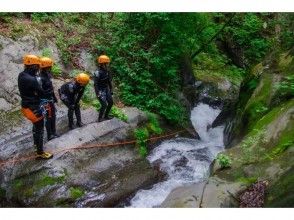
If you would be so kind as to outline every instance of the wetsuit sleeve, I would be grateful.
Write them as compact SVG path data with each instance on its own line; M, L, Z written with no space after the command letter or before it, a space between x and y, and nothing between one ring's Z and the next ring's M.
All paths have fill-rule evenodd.
M95 71L94 75L93 73L94 79L94 88L97 98L99 95L99 82L98 84L99 76L99 71L97 71L99 70Z
M110 91L112 92L112 76L110 72L108 72L109 76L108 81Z
M83 87L78 93L75 101L75 105L79 103L80 100L84 93L85 89L85 87Z

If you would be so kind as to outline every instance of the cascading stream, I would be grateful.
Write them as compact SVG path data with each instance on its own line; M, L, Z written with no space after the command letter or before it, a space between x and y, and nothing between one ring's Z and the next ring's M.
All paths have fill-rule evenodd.
M169 175L166 181L155 184L151 189L138 191L131 201L130 207L158 207L173 189L184 185L198 182L208 177L209 171L209 166L218 153L224 149L223 138L223 126L219 126L214 128L210 128L213 122L220 112L220 109L215 109L206 104L200 103L191 111L191 121L201 140L190 139L186 138L177 138L165 141L153 150L147 159L152 163L156 161L160 161L160 169Z

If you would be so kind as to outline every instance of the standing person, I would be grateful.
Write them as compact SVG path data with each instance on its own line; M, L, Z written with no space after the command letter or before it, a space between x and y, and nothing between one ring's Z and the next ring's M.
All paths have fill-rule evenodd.
M18 79L18 84L21 100L21 104L22 108L21 110L24 116L32 122L33 126L33 136L34 146L36 149L36 153L37 159L49 159L53 157L52 153L44 152L43 147L44 122L44 116L46 112L44 105L42 105L41 100L43 93L42 87L39 83L36 75L39 70L40 64L40 60L38 56L32 55L25 55L23 59L24 67L24 71L19 74Z
M97 68L99 69L94 72L94 86L96 95L101 105L101 108L100 108L98 121L100 122L104 120L108 120L114 118L110 116L109 115L110 111L112 106L113 106L113 101L112 94L113 96L112 87L112 82L111 84L112 79L110 74L108 70L108 66L110 62L110 60L108 56L107 57L104 53L97 58L97 59L99 67Z
M59 137L56 133L56 111L55 104L53 103L57 103L57 99L55 95L53 85L51 80L52 76L51 69L53 65L53 60L47 57L42 57L40 60L40 69L41 67L40 75L42 87L44 93L41 100L48 104L48 109L46 117L46 122L45 122L47 134L48 141L53 139Z
M83 124L81 120L81 114L79 102L84 93L85 87L89 82L90 78L87 74L83 73L79 73L76 77L74 81L63 84L61 87L58 91L59 91L60 98L63 102L68 108L68 112L69 128L70 130L73 129L73 115L75 111L75 113L77 121L77 126L82 128Z

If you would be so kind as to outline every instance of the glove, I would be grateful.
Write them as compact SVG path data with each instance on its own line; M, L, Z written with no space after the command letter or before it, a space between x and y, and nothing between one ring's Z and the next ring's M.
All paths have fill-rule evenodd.
M110 91L110 94L113 95L113 91Z

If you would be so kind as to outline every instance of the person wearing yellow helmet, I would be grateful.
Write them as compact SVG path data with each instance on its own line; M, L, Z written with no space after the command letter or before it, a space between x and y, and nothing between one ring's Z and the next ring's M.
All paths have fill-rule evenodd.
M80 73L76 76L74 81L63 84L59 90L58 89L60 97L60 98L64 104L68 107L68 117L69 123L68 125L70 130L73 129L73 115L75 111L75 113L77 121L77 126L82 128L83 124L81 120L81 114L79 102L84 93L85 87L89 82L90 80L90 76L84 73Z
M44 93L42 97L42 101L46 103L47 108L46 121L45 126L46 124L47 137L48 141L53 139L59 137L56 132L56 111L55 104L53 103L57 103L57 99L55 95L52 80L51 81L52 77L51 69L53 65L53 60L50 58L46 57L42 57L41 59L40 57L40 82Z
M25 117L32 122L33 126L33 136L34 146L36 149L36 153L37 159L49 159L53 157L52 153L45 152L43 149L44 120L44 116L46 112L43 105L42 106L41 98L44 92L37 79L37 74L39 70L40 64L40 58L37 56L29 54L24 56L23 60L24 66L24 71L19 74L18 79L18 86L20 94L21 100L22 112Z
M93 75L94 77L94 86L96 95L101 105L101 107L99 111L99 116L98 121L100 122L104 120L108 120L113 118L109 115L112 105L113 107L113 100L112 96L113 94L112 89L112 85L111 81L112 81L111 75L108 69L108 66L110 62L110 58L103 53L97 58L98 66L98 70L95 71Z

